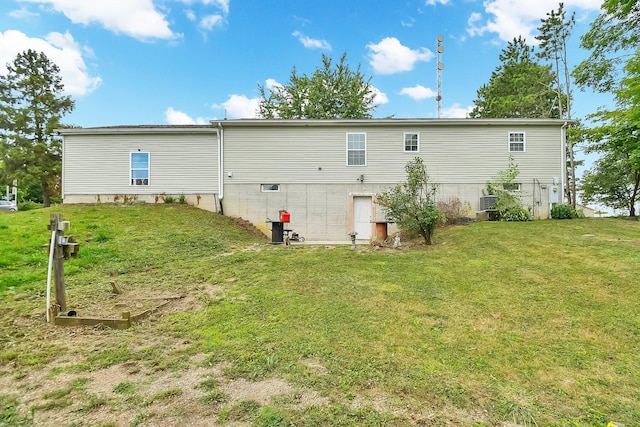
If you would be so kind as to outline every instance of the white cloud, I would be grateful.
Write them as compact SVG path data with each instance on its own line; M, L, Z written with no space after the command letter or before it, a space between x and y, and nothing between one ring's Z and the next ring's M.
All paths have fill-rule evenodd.
M22 7L21 9L10 11L8 14L9 17L19 19L26 19L39 16L38 14L30 11L25 7Z
M446 107L442 109L442 118L467 118L469 114L472 110L474 106L468 106L465 108L461 107L459 103L453 103L450 107Z
M207 120L201 117L194 119L185 113L174 109L170 106L165 112L165 121L170 125L187 125L204 124L208 124Z
M204 5L209 4L213 4L220 8L226 16L229 12L229 6L230 0L203 0Z
M243 95L232 94L229 99L221 104L214 104L211 108L224 109L225 113L225 118L237 119L244 118L257 118L258 116L259 98L248 98Z
M156 10L152 0L119 0L99 1L77 0L19 0L25 2L49 5L56 11L62 13L74 23L86 25L97 23L115 33L122 33L140 40L155 39L172 39L177 37L170 28L165 16Z
M413 17L409 17L408 20L401 20L401 26L410 28L414 26L415 22L415 20Z
M199 25L202 29L210 31L211 30L217 25L221 25L223 22L223 17L220 15L205 15L200 21Z
M230 0L177 0L188 6L196 5L196 6L185 11L188 20L194 22L198 22L198 27L204 31L211 31L215 28L224 25L226 18L229 13ZM203 13L200 15L195 9L203 10L203 7L197 7L196 3L204 7L209 11L212 7L216 9L216 13Z
M467 32L472 36L481 36L488 32L497 34L502 41L511 41L515 37L521 36L532 44L536 42L534 35L537 31L541 19L545 18L547 13L558 8L558 0L541 0L525 2L518 0L487 0L483 3L485 10L485 14L491 16L485 19L482 14L476 12L472 13L468 20ZM576 9L595 11L599 10L602 0L565 0L565 10Z
M437 92L436 92L431 89L418 84L419 85L409 88L403 88L400 92L401 95L406 95L413 99L418 101L429 98L434 98L437 96Z
M427 0L425 5L429 5L434 6L439 3L444 5L448 4L450 0Z
M8 30L3 33L0 32L0 72L4 73L6 64L12 62L18 54L29 49L43 53L60 68L60 73L66 94L74 96L83 96L93 91L100 85L102 80L98 77L93 77L89 75L83 56L83 51L86 55L90 50L79 45L68 32L64 34L55 32L47 35L45 39L31 38L19 31L13 30Z
M298 39L302 43L305 48L312 49L316 49L331 50L332 48L330 43L325 40L313 39L304 35L298 31L291 34Z
M370 64L377 73L382 74L391 74L408 71L412 70L416 62L422 61L426 62L432 59L435 55L429 49L425 48L414 50L402 45L397 38L389 37L384 39L377 44L370 44L366 47L371 51L369 54Z
M273 79L270 78L265 81L265 85L267 89L272 90L275 88L281 88L283 85L274 79Z
M390 101L387 95L379 90L377 87L375 87L371 86L373 87L371 87L374 93L374 97L373 104L377 106L380 105L386 104Z

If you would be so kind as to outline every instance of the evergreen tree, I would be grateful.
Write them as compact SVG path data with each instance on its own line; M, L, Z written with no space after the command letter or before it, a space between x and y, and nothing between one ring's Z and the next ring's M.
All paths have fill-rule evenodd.
M572 99L571 82L571 77L568 63L567 44L575 23L575 13L567 18L563 3L560 3L557 11L553 10L547 14L547 18L541 20L541 24L538 28L540 34L536 37L540 42L540 50L537 54L538 58L550 61L555 69L558 112L559 117L571 120L571 103ZM565 193L570 204L575 208L576 204L576 165L574 147L574 142L570 137L571 133L568 133L566 149L568 162L566 174L568 178L566 182ZM560 80L562 75L564 83Z
M501 53L499 58L502 63L492 74L488 83L484 85L478 90L474 108L470 114L471 118L559 118L559 113L556 98L555 84L556 78L552 71L550 66L541 65L535 60L533 48L527 45L522 37L514 38Z
M54 129L62 127L60 121L63 116L73 110L74 103L70 97L62 95L63 87L59 67L49 60L44 53L28 50L19 54L12 63L7 64L7 74L0 77L0 158L3 164L2 177L9 182L16 178L20 186L40 185L42 189L42 200L45 207L50 205L51 197L59 193L59 185L61 169L61 141L54 134Z

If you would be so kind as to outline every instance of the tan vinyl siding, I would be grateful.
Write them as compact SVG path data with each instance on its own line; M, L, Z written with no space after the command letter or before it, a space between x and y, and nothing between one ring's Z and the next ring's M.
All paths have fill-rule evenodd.
M64 137L64 175L63 190L65 195L88 194L177 194L214 193L218 191L218 172L217 135L210 132L199 134L194 133L150 134L70 134ZM150 186L130 186L130 152L150 152Z
M522 180L542 179L546 181L562 176L561 130L559 125L528 125L519 123L515 125L435 126L413 124L409 126L395 125L370 127L362 126L335 126L231 127L225 130L225 181L237 183L350 183L362 174L368 183L397 183L405 178L404 165L417 155L424 159L432 181L442 183L474 183L485 182L498 171L507 168L510 154L520 167ZM365 132L367 136L366 166L346 166L346 133ZM508 134L513 131L526 133L526 152L510 153L508 147ZM404 152L404 132L415 132L420 134L420 153ZM234 175L227 179L229 171Z

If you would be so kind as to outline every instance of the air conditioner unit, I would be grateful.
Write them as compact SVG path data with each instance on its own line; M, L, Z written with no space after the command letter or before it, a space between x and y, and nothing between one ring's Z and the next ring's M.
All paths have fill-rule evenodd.
M493 195L489 195L491 196L484 196L480 197L480 201L479 208L480 211L493 210L497 209L496 208L497 196Z

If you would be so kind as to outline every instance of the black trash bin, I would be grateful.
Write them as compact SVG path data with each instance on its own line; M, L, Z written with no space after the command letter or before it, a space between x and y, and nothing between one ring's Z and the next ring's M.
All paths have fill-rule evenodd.
M273 221L271 222L272 226L272 229L271 227L272 233L272 244L281 244L285 241L283 240L284 230L284 223L279 221Z

